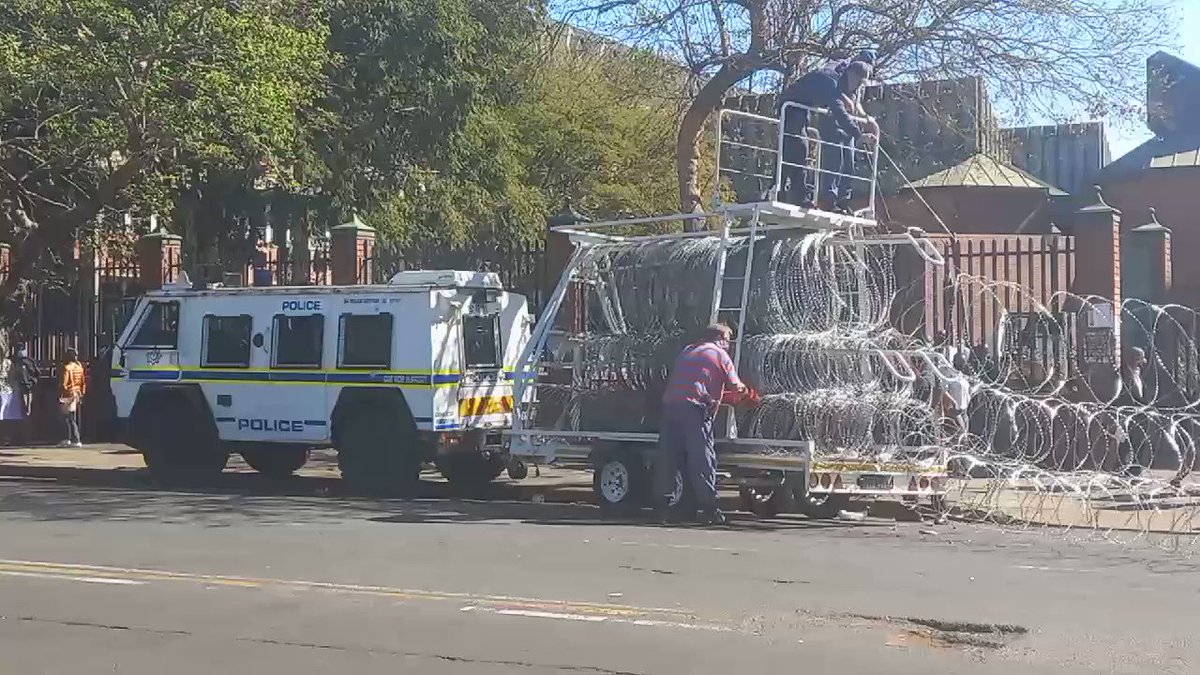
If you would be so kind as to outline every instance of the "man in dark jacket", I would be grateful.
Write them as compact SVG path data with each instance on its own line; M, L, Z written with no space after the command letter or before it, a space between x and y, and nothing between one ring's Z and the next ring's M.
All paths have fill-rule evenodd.
M855 60L848 63L836 61L826 64L823 68L809 72L782 92L780 102L784 138L781 176L783 201L809 208L816 206L816 189L814 172L808 166L809 149L807 140L799 137L810 123L810 111L803 108L784 107L788 102L828 110L821 118L818 126L820 133L824 190L821 209L847 211L852 192L849 187L842 188L842 175L854 175L854 142L860 139L866 142L875 142L875 138L866 133L866 121L855 116L855 103L860 89L871 73L871 67L864 61Z
M21 396L26 419L30 419L32 415L32 406L34 389L40 376L40 372L34 361L29 357L25 345L19 345L11 359L12 366L16 374L16 379Z

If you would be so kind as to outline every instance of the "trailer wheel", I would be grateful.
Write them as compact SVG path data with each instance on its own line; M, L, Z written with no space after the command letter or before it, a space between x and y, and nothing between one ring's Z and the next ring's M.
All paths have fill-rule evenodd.
M802 513L811 519L832 519L837 517L840 512L848 507L850 502L849 495L839 494L814 495L810 493L806 493L800 502Z
M213 480L223 471L228 461L229 452L220 442L212 423L202 418L199 412L182 396L171 396L140 417L136 431L144 460L153 479L170 483L201 483Z
M691 491L685 484L683 473L680 469L675 472L674 487L672 492L668 498L668 508L679 511L686 511L688 506L693 503ZM652 500L655 496L651 494L649 496Z
M773 489L757 486L744 485L739 488L740 501L743 510L750 512L761 518L771 518L786 510L786 488L782 486Z
M278 444L263 444L241 449L240 453L248 465L264 476L277 479L287 478L306 464L310 455L310 450L306 447L295 447Z
M412 495L419 483L421 464L415 427L406 428L399 415L380 406L372 406L355 411L339 426L337 439L338 463L342 476L354 489L374 493Z
M647 487L648 473L639 453L629 449L612 449L598 452L594 458L593 481L593 489L600 507L607 515L626 515L634 513L639 509Z

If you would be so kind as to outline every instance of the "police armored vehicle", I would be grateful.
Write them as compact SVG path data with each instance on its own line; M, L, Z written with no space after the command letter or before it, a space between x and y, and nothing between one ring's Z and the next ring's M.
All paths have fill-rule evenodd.
M412 488L425 461L433 461L450 482L480 484L496 478L506 467L498 432L510 426L513 408L511 370L527 341L532 322L523 296L505 291L497 274L459 271L404 271L381 285L243 288L195 287L185 282L143 296L113 350L111 383L118 415L131 445L140 451L155 477L194 480L222 472L231 453L239 453L257 472L285 477L304 465L312 448L335 447L342 476L362 488L390 490Z

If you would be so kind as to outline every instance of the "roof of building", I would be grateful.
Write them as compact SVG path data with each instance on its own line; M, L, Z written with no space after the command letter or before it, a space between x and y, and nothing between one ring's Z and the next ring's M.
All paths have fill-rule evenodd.
M979 152L956 165L913 182L907 187L916 188L955 187L1001 187L1045 190L1054 195L1065 195L1062 190L1039 179L1027 172Z
M1139 173L1153 169L1163 169L1200 167L1200 130L1187 133L1172 134L1169 138L1152 138L1106 166L1099 174L1099 178L1103 180L1116 178Z

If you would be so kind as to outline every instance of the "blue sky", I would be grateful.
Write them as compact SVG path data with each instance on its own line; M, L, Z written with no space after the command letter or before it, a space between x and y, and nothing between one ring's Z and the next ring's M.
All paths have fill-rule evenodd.
M1200 0L1172 0L1180 19L1177 36L1165 36L1161 48L1173 54L1200 66ZM1141 120L1105 120L1107 133L1113 160L1131 150L1151 136ZM565 9L575 4L572 0L550 0L551 14L559 18L566 18ZM1020 122L1031 124L1052 123L1053 120L1027 119ZM1003 102L996 102L999 109L1003 109Z

